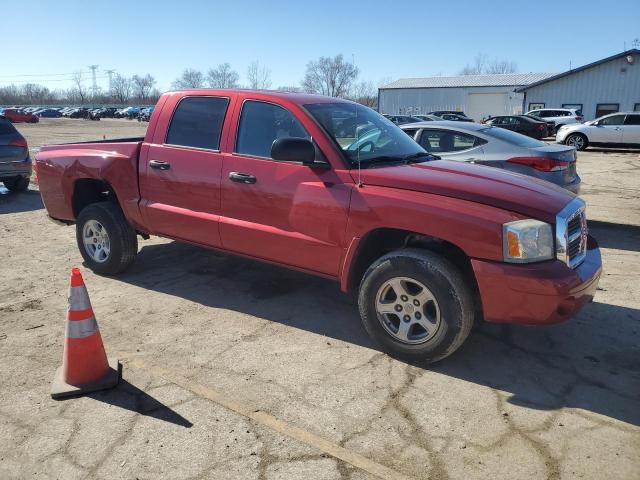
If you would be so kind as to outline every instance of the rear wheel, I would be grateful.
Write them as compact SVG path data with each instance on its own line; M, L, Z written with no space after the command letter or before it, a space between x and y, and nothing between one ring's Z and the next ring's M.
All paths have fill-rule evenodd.
M584 134L578 133L571 133L565 140L565 145L572 146L576 148L576 150L583 150L587 148L588 144L588 140Z
M19 192L26 191L28 188L31 177L19 176L14 178L2 180L5 186L9 191L15 192Z
M86 207L79 214L76 223L76 234L78 247L88 267L95 272L101 274L114 274L124 271L132 264L136 257L138 248L136 232L127 221L117 204L110 202L100 202Z
M361 318L366 331L391 354L411 360L434 362L444 358L454 352L464 341L470 332L474 319L474 305L471 290L463 275L454 265L435 253L418 249L403 249L387 254L372 264L365 274L361 283L358 302Z

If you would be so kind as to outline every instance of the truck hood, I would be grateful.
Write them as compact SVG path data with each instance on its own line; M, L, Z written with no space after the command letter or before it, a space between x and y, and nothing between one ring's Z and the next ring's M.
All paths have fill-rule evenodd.
M527 176L502 170L498 168L461 162L441 160L414 164L365 169L361 170L361 180L365 187L369 185L409 190L451 197L483 204L514 212L550 223L555 223L555 215L576 196L572 193L551 183ZM358 173L352 170L355 177Z

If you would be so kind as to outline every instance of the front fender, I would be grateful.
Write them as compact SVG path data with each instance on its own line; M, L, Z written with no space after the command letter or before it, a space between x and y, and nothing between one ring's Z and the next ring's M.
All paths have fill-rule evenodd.
M341 286L346 288L353 261L356 256L360 242L368 233L381 228L404 230L446 241L460 248L468 257L496 261L503 261L502 240L502 227L504 223L524 218L521 214L474 202L432 194L392 188L365 185L364 187L355 189L351 201L347 231L347 243L341 271Z

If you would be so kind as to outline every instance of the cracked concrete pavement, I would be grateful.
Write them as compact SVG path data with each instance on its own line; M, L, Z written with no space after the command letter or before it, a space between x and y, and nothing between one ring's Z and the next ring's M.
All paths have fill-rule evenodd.
M356 308L330 281L161 239L142 240L138 261L126 274L111 278L98 276L82 268L108 353L124 360L124 379L116 389L62 402L49 398L50 383L61 358L69 268L80 263L72 227L59 227L46 220L37 190L18 195L0 194L0 349L2 393L0 397L0 478L195 479L349 479L386 478L640 479L640 243L638 153L581 152L579 170L584 180L592 232L601 244L605 269L595 301L568 323L542 328L486 324L475 330L460 351L434 366L401 363L375 349L360 326ZM88 136L141 128L131 123L70 121ZM42 125L52 131L36 130L43 140L58 138L55 121L24 127L27 134ZM602 173L603 162L616 163L615 174Z

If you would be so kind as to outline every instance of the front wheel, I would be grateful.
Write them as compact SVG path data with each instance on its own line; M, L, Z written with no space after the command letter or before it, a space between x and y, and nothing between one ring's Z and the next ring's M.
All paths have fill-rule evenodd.
M369 335L383 346L384 350L399 357L431 363L442 359L453 353L466 340L474 321L474 304L471 289L461 272L452 264L440 256L430 251L417 249L402 249L387 254L372 264L365 274L361 283L358 302L362 322Z
M5 179L3 182L5 186L9 191L14 192L18 192L27 191L31 177L19 176L9 179Z
M575 147L577 151L578 150L583 150L587 148L588 144L588 140L583 134L577 133L573 133L568 136L565 141L566 145Z
M138 248L136 232L127 221L117 204L110 202L100 202L86 207L79 214L76 223L76 236L79 249L88 267L95 272L101 274L115 274L124 271L132 264L136 257Z

